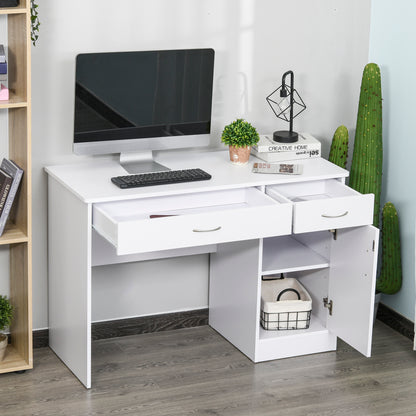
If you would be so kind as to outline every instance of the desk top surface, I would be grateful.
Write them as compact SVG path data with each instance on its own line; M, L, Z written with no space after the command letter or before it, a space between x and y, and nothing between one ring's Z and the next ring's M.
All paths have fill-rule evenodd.
M212 175L212 179L207 181L183 183L128 189L120 189L111 183L111 177L125 175L126 172L115 158L96 158L78 163L63 165L49 166L44 169L48 174L79 197L84 203L92 203L170 195L231 189L246 187L299 182L337 178L346 178L349 172L321 158L305 159L291 162L303 165L303 173L298 175L264 174L252 173L253 162L264 162L251 155L248 165L240 166L234 165L229 161L228 150L215 150L211 151L177 151L161 152L155 155L154 160L174 170L193 168L200 168Z

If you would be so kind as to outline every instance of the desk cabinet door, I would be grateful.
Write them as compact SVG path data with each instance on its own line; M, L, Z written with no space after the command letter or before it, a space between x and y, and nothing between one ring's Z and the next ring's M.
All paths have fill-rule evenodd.
M328 315L328 329L364 355L368 357L371 355L371 347L373 323L375 287L379 230L371 225L349 229L337 230L337 239L332 241L331 254L331 263L329 279L328 300L332 302L332 313Z

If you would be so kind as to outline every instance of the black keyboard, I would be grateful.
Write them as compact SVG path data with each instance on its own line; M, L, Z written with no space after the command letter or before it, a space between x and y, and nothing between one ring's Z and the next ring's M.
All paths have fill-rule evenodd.
M207 180L211 179L211 175L198 168L193 169L179 170L174 170L151 173L136 174L124 176L112 177L111 180L114 184L123 189L127 188L142 187L149 186L170 184L184 182L189 182Z

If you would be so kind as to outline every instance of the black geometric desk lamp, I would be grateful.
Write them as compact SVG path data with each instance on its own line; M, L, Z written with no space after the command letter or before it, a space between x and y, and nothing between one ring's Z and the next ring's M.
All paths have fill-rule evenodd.
M270 94L266 99L276 116L281 119L289 122L289 131L275 131L273 134L273 140L277 142L286 143L292 143L298 141L298 133L293 131L293 119L306 109L306 106L298 93L294 88L294 76L293 71L289 70L282 75L282 85ZM286 84L286 78L289 74L291 76L290 87ZM296 105L296 110L293 109Z

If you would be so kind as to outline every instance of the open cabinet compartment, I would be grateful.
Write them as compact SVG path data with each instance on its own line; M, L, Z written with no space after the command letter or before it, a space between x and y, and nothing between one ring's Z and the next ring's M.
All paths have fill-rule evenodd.
M260 361L332 350L336 349L336 337L341 338L367 357L371 354L371 347L376 261L378 230L370 225L342 230L337 230L336 240L333 233L325 231L301 234L295 236L270 238L263 241L262 274L285 272L285 276L296 278L312 297L312 314L309 329L295 331L265 331L259 323L255 361ZM292 263L288 268L285 249L288 238L292 239L291 249ZM275 251L274 264L269 258ZM273 266L272 271L267 268Z
M10 246L11 289L10 300L15 310L13 322L11 327L10 342L7 348L4 360L0 362L0 372L19 371L32 368L32 338L31 313L32 307L30 294L31 290L30 269L28 263L28 256L30 256L30 248L26 242L19 244L14 244Z
M337 336L368 357L371 353L371 346L374 300L376 262L378 246L378 229L372 226L363 226L337 230L336 233L324 231L294 235L285 235L255 240L219 245L216 253L211 254L210 309L209 324L253 361L257 362L308 354L336 350ZM284 272L287 277L296 277L312 297L312 312L309 329L269 331L262 328L260 322L262 276L274 275ZM332 304L332 311L327 307Z
M10 14L15 13L21 13L21 11L26 9L27 5L28 4L30 0L19 0L18 5L16 6L1 6L0 13L1 11L4 13Z
M327 317L328 313L323 303L323 298L328 296L329 269L331 250L331 242L332 234L326 231L316 233L268 238L263 240L262 267L262 276L276 275L282 272L286 278L294 278L306 289L312 300L312 310L308 328L294 331L288 330L273 331L265 330L259 322L256 344L255 362L332 350L336 349L336 336L327 330ZM261 286L265 283L261 281Z

